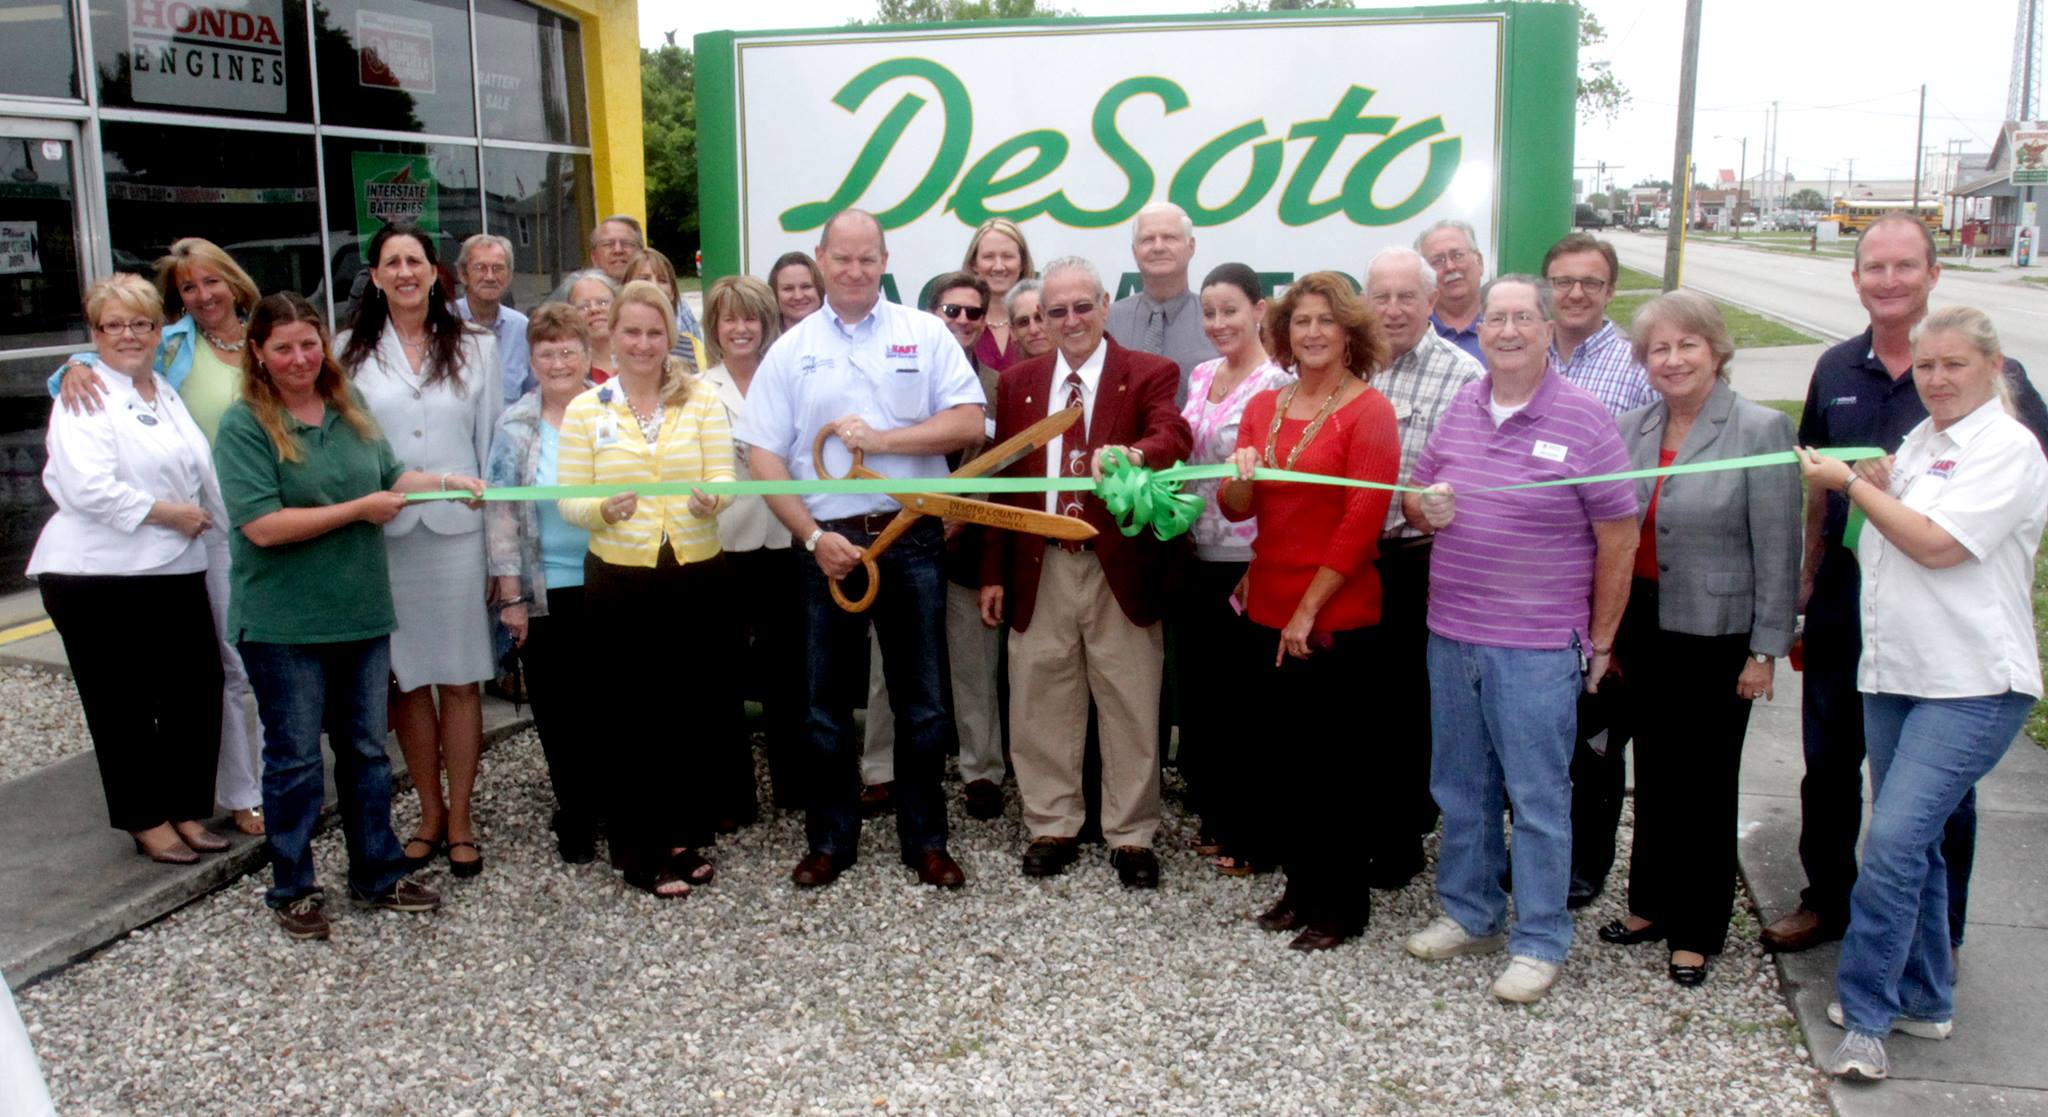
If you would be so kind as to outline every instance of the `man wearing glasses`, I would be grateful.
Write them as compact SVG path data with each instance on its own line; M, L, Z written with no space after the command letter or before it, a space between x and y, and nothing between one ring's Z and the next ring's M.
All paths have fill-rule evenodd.
M1160 820L1159 723L1164 647L1161 619L1173 564L1189 544L1185 535L1165 542L1147 533L1129 537L1117 529L1101 499L1090 490L998 497L1007 503L1085 519L1098 530L1093 539L1061 543L1017 532L985 532L979 610L990 629L1008 621L1012 758L1030 842L1021 859L1025 876L1054 876L1074 861L1085 816L1084 753L1091 697L1099 715L1101 831L1124 886L1156 888L1160 867L1151 846ZM1006 475L1099 479L1106 454L1119 449L1133 464L1163 467L1187 458L1193 437L1174 400L1181 376L1172 359L1129 350L1105 335L1109 301L1094 266L1077 256L1048 263L1043 272L1043 310L1055 339L1055 352L1013 365L1001 375L996 404L998 441L1018 434L1050 413L1078 407L1082 419L1007 470Z
M1612 245L1585 234L1573 233L1548 249L1542 267L1556 309L1550 363L1571 383L1596 396L1615 417L1658 400L1642 365L1636 361L1630 340L1604 313L1614 294L1619 265ZM1587 905L1600 895L1615 857L1615 834L1626 786L1623 753L1633 731L1621 715L1627 708L1622 683L1581 699L1577 742L1572 760L1573 798L1573 855L1568 904L1573 910Z
M1477 247L1475 230L1468 224L1457 220L1442 220L1429 227L1416 239L1415 248L1436 274L1437 297L1429 321L1438 334L1483 364L1485 359L1480 345L1478 331L1481 306L1480 291L1484 278L1484 260Z
M527 336L528 316L502 303L510 287L512 271L512 244L506 237L478 233L463 241L456 268L465 292L455 303L458 316L492 331L497 340L504 407L509 408L539 383L531 371Z

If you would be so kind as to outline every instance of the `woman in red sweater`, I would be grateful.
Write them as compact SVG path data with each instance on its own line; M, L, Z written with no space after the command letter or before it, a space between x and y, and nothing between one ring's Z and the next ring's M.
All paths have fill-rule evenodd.
M1252 624L1244 693L1255 697L1236 733L1245 822L1257 857L1278 859L1286 876L1286 892L1257 922L1271 931L1297 930L1292 948L1326 950L1363 931L1370 909L1363 864L1356 860L1355 795L1365 776L1365 745L1355 734L1332 731L1365 675L1366 643L1381 613L1374 559L1390 496L1389 490L1248 480L1259 466L1393 484L1400 468L1398 434L1393 406L1366 382L1387 363L1388 345L1377 319L1340 273L1320 272L1303 276L1267 311L1266 330L1275 364L1295 367L1296 384L1255 396L1245 408L1233 461L1240 475L1222 486L1218 502L1228 519L1259 518L1260 530L1242 594ZM1286 723L1300 728L1275 741L1265 711L1286 711Z

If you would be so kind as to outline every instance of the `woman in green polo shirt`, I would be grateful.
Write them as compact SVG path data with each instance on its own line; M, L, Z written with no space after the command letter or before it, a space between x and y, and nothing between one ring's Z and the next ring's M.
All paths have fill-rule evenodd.
M233 579L228 627L250 676L264 729L262 791L274 881L265 898L283 929L295 939L329 936L310 848L324 794L320 736L324 727L335 752L338 793L350 855L349 893L357 905L422 912L439 906L438 895L404 878L408 865L390 823L391 777L385 746L390 633L395 625L381 525L396 517L407 493L460 488L481 496L479 479L403 470L335 359L319 312L298 293L280 293L261 299L250 317L241 398L224 412L215 442L216 464L229 521Z

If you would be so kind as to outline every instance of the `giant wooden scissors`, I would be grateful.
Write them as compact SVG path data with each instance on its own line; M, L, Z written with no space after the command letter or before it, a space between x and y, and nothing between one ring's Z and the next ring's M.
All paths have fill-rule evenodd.
M852 601L842 594L838 577L831 580L829 588L834 601L849 612L861 612L871 606L877 595L879 582L876 558L911 528L920 516L937 515L1004 530L1019 531L1065 540L1081 540L1094 537L1098 531L1082 519L962 497L930 493L889 493L903 508L862 553L859 561L867 575L867 588L861 597ZM950 477L980 477L998 473L1043 447L1078 421L1082 410L1073 407L1050 415L958 468ZM836 426L821 428L814 442L813 457L817 477L828 479L862 478L881 479L885 476L865 468L861 450L852 450L852 465L843 478L833 478L824 465L824 449L827 439L836 436Z

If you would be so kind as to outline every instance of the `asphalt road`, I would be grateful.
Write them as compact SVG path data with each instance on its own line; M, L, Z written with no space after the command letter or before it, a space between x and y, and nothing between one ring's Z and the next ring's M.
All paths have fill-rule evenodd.
M1724 300L1750 307L1836 341L1861 332L1869 323L1854 292L1847 260L1798 256L1696 240L1687 242L1682 277L1684 285ZM1934 306L1960 303L1979 307L1991 316L2009 355L2025 364L2036 386L2048 393L2048 290L2018 282L2010 268L1987 272L1944 271L1931 299ZM1610 237L1623 263L1655 275L1663 272L1664 233L1631 233L1623 231Z

